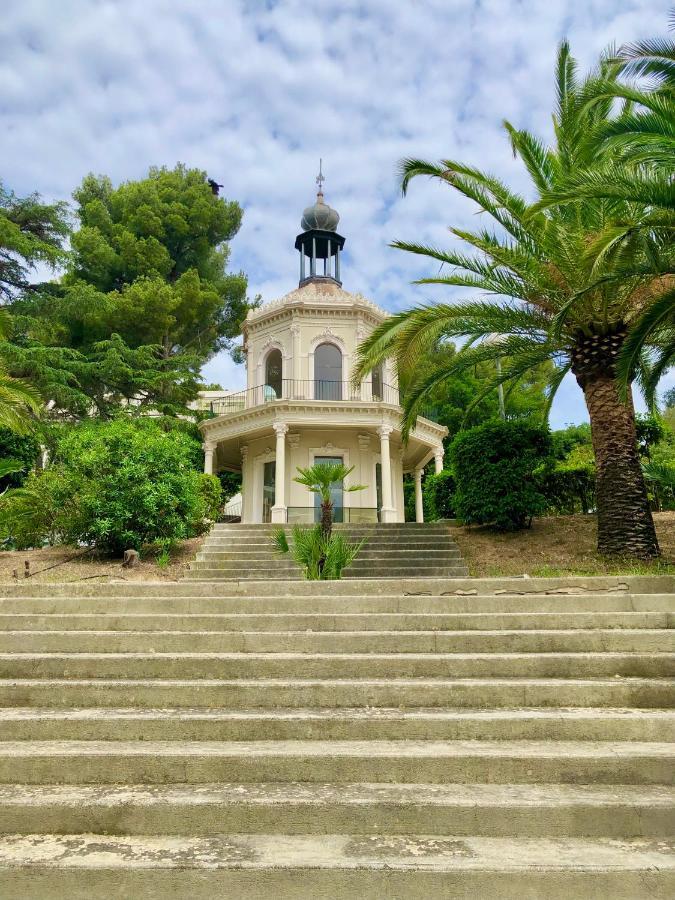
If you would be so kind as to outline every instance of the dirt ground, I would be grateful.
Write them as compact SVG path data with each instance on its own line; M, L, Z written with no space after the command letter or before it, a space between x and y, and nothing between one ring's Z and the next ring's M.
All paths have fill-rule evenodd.
M655 522L663 556L658 563L638 563L634 561L608 560L595 553L597 526L595 516L589 515L546 517L534 520L531 529L514 533L496 533L485 527L461 526L452 530L472 576L490 577L528 574L534 576L554 576L568 574L641 574L675 572L675 512L654 513Z
M182 542L172 554L170 563L164 567L158 566L154 556L143 557L138 566L132 569L122 568L122 559L100 558L89 552L85 553L73 547L52 547L27 551L10 551L0 552L0 582L12 581L16 569L19 580L23 580L26 560L30 563L31 581L48 582L65 582L126 580L131 581L175 581L182 578L205 538L201 537Z
M551 576L570 574L624 574L675 573L675 512L654 514L663 556L658 563L642 563L605 560L595 552L596 521L594 516L551 517L536 519L531 529L515 533L496 533L484 527L458 526L452 529L472 576L485 577L518 575ZM29 562L32 581L68 582L125 580L130 581L176 581L183 577L202 542L204 537L183 542L173 553L170 564L161 568L152 556L144 558L135 569L122 569L121 560L101 558L67 547L46 548L38 550L0 552L0 582L12 581L15 569L20 580L24 579L25 561Z

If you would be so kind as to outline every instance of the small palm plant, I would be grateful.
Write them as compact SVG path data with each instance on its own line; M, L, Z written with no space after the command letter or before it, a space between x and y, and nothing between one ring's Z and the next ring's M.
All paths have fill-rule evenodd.
M293 480L307 487L311 492L319 494L321 498L321 518L320 525L322 535L326 538L330 538L332 532L333 518L333 505L331 493L331 488L334 484L342 482L350 475L354 467L347 467L343 464L334 464L318 463L305 469L298 467L299 475ZM343 490L350 492L366 489L364 485L355 485L347 487L343 486Z
M341 578L342 570L351 564L360 551L364 541L354 544L347 541L342 534L331 534L327 536L323 533L321 523L307 529L297 525L292 529L292 543L289 544L287 533L283 528L276 529L272 537L273 547L281 554L290 554L303 569L306 580L333 580Z

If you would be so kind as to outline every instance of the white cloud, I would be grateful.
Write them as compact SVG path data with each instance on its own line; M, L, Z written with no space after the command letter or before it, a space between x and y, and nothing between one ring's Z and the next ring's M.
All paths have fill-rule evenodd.
M438 185L416 183L406 199L399 196L395 170L401 157L460 158L497 173L519 187L526 185L500 128L503 117L548 136L553 98L553 64L557 43L566 34L583 68L592 64L603 46L652 35L665 28L666 11L661 0L588 0L584 4L558 0L324 0L320 2L240 0L64 0L5 0L0 27L0 124L3 132L1 177L19 194L38 189L46 198L66 198L87 171L107 173L116 181L141 177L150 165L184 163L206 169L245 209L244 225L232 246L232 265L248 272L251 290L269 301L297 283L297 260L293 245L302 208L312 200L318 157L324 158L327 200L342 213L341 229L347 240L343 274L346 289L361 291L390 310L442 294L441 290L410 286L411 279L429 272L429 264L388 248L394 237L444 243L448 224L475 223L471 206ZM553 424L583 419L585 413L580 391L573 382L565 387L553 411ZM209 363L206 376L233 388L243 385L243 374L225 357Z

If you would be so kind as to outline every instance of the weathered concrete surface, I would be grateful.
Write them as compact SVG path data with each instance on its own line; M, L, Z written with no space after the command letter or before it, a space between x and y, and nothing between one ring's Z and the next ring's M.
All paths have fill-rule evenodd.
M514 839L422 836L301 835L226 835L203 837L111 837L98 835L8 836L0 841L0 894L25 900L61 900L65 896L81 900L97 897L190 898L208 900L216 889L225 897L327 898L331 897L400 900L424 896L436 897L543 900L569 900L573 897L611 898L615 900L670 899L675 888L675 857L672 843L665 840Z
M569 837L657 837L670 831L675 813L675 788L662 785L589 785L395 784L222 783L198 785L0 785L0 833L33 833L37 821L44 832L72 834L89 833L126 835L211 834L220 832L305 834L309 832L332 834L422 834L539 837L543 835Z
M671 837L675 812L674 579L554 579L370 581L319 585L298 582L80 585L10 585L0 589L0 898L83 898L360 898L615 898L670 897L675 893Z
M245 710L209 708L183 709L103 708L8 707L0 710L0 733L6 741L95 740L150 741L165 740L196 741L315 740L482 740L647 741L675 741L675 710L590 707L552 708L509 707L501 709L423 708L398 709L385 707Z

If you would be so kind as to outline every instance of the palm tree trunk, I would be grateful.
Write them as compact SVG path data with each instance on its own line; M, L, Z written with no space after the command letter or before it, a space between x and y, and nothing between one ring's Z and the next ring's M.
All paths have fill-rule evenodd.
M332 530L332 518L333 504L330 499L327 501L322 500L321 507L321 529L323 536L327 539L331 538Z
M583 390L589 414L596 465L596 499L598 514L598 551L603 554L653 558L659 556L659 548L638 452L633 403L625 404L620 400L612 371L608 373L595 373L584 378L577 377Z

